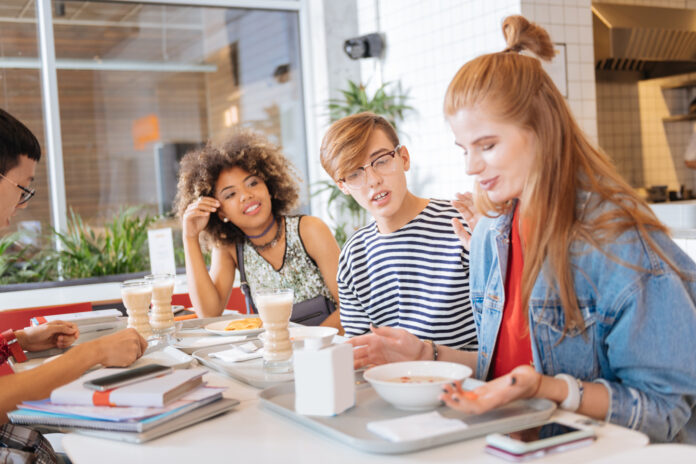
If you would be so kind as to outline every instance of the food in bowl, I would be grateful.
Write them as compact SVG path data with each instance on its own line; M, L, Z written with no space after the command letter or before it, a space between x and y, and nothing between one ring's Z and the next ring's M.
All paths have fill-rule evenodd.
M432 376L400 376L402 377L397 377L388 380L389 382L402 383L422 383L445 382L453 382L454 379L442 377Z
M440 396L444 385L455 381L459 381L471 376L472 372L471 368L462 364L439 361L408 361L381 365L365 370L364 377L383 399L398 409L411 410L429 410L434 409L441 405ZM408 378L413 379L427 379L427 381L403 382L394 379Z
M226 331L247 330L260 328L262 325L261 318L245 318L231 321L224 329Z

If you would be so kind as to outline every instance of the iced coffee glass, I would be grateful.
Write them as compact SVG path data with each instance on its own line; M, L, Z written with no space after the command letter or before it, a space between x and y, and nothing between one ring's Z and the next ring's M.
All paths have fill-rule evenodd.
M288 327L292 311L294 293L292 289L260 289L254 292L254 301L265 330L264 343L263 365L265 370L276 373L288 372L292 371L292 345L289 335Z
M171 301L174 289L174 274L153 274L145 277L145 280L150 283L152 290L152 305L149 322L156 337L162 340L167 340L167 337L175 331L174 320Z
M148 281L141 279L135 280L127 280L121 284L121 294L123 302L128 314L128 327L136 329L144 338L148 338L153 334L148 319L148 312L152 295L152 287Z

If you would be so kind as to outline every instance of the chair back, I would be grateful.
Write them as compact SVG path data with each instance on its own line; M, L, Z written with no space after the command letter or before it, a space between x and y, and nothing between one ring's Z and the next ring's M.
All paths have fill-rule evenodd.
M17 330L21 329L30 325L30 321L32 317L71 313L91 311L92 307L91 302L29 308L5 311L0 311L0 331L4 331L8 329ZM0 367L0 376L13 373L12 369L6 361Z

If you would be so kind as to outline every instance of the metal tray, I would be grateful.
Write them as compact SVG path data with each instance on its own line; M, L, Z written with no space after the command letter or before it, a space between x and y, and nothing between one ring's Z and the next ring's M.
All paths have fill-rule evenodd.
M406 453L482 436L494 432L504 433L540 424L550 417L556 408L555 403L544 399L521 400L481 415L469 415L452 410L443 406L437 409L445 417L461 419L469 425L468 429L420 439L397 442L389 441L367 430L367 423L372 421L390 419L412 415L414 411L403 411L395 408L381 398L369 384L362 384L356 388L356 405L342 414L330 417L308 416L297 414L294 407L295 400L294 383L286 383L265 389L258 394L263 406L354 448L373 453L393 454ZM472 389L483 383L473 379L467 379L464 383L465 388Z
M294 373L289 373L277 374L264 371L262 358L258 358L246 361L231 363L209 356L213 353L229 349L235 345L246 343L249 340L243 340L235 342L202 349L193 352L193 357L207 367L240 381L257 388L265 388L294 380Z

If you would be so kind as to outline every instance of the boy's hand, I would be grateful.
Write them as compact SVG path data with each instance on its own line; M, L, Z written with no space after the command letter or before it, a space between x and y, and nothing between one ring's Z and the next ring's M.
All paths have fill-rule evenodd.
M459 239L465 249L468 251L470 250L471 234L467 231L461 221L455 218L453 218L451 222L455 233Z
M378 365L392 362L417 360L422 358L425 344L414 335L401 328L371 326L371 333L351 338L346 342L354 346L354 368L358 369L370 365Z
M456 199L451 201L452 206L460 213L462 217L469 227L472 232L481 216L477 211L474 205L474 200L473 195L470 191L465 193L456 193L455 195ZM471 233L467 231L463 224L460 220L453 219L452 224L455 233L458 237L465 248L469 250L470 247Z
M54 321L37 326L24 328L15 332L17 339L24 350L31 351L37 351L55 348L65 348L71 345L79 336L79 329L75 324L63 321Z

